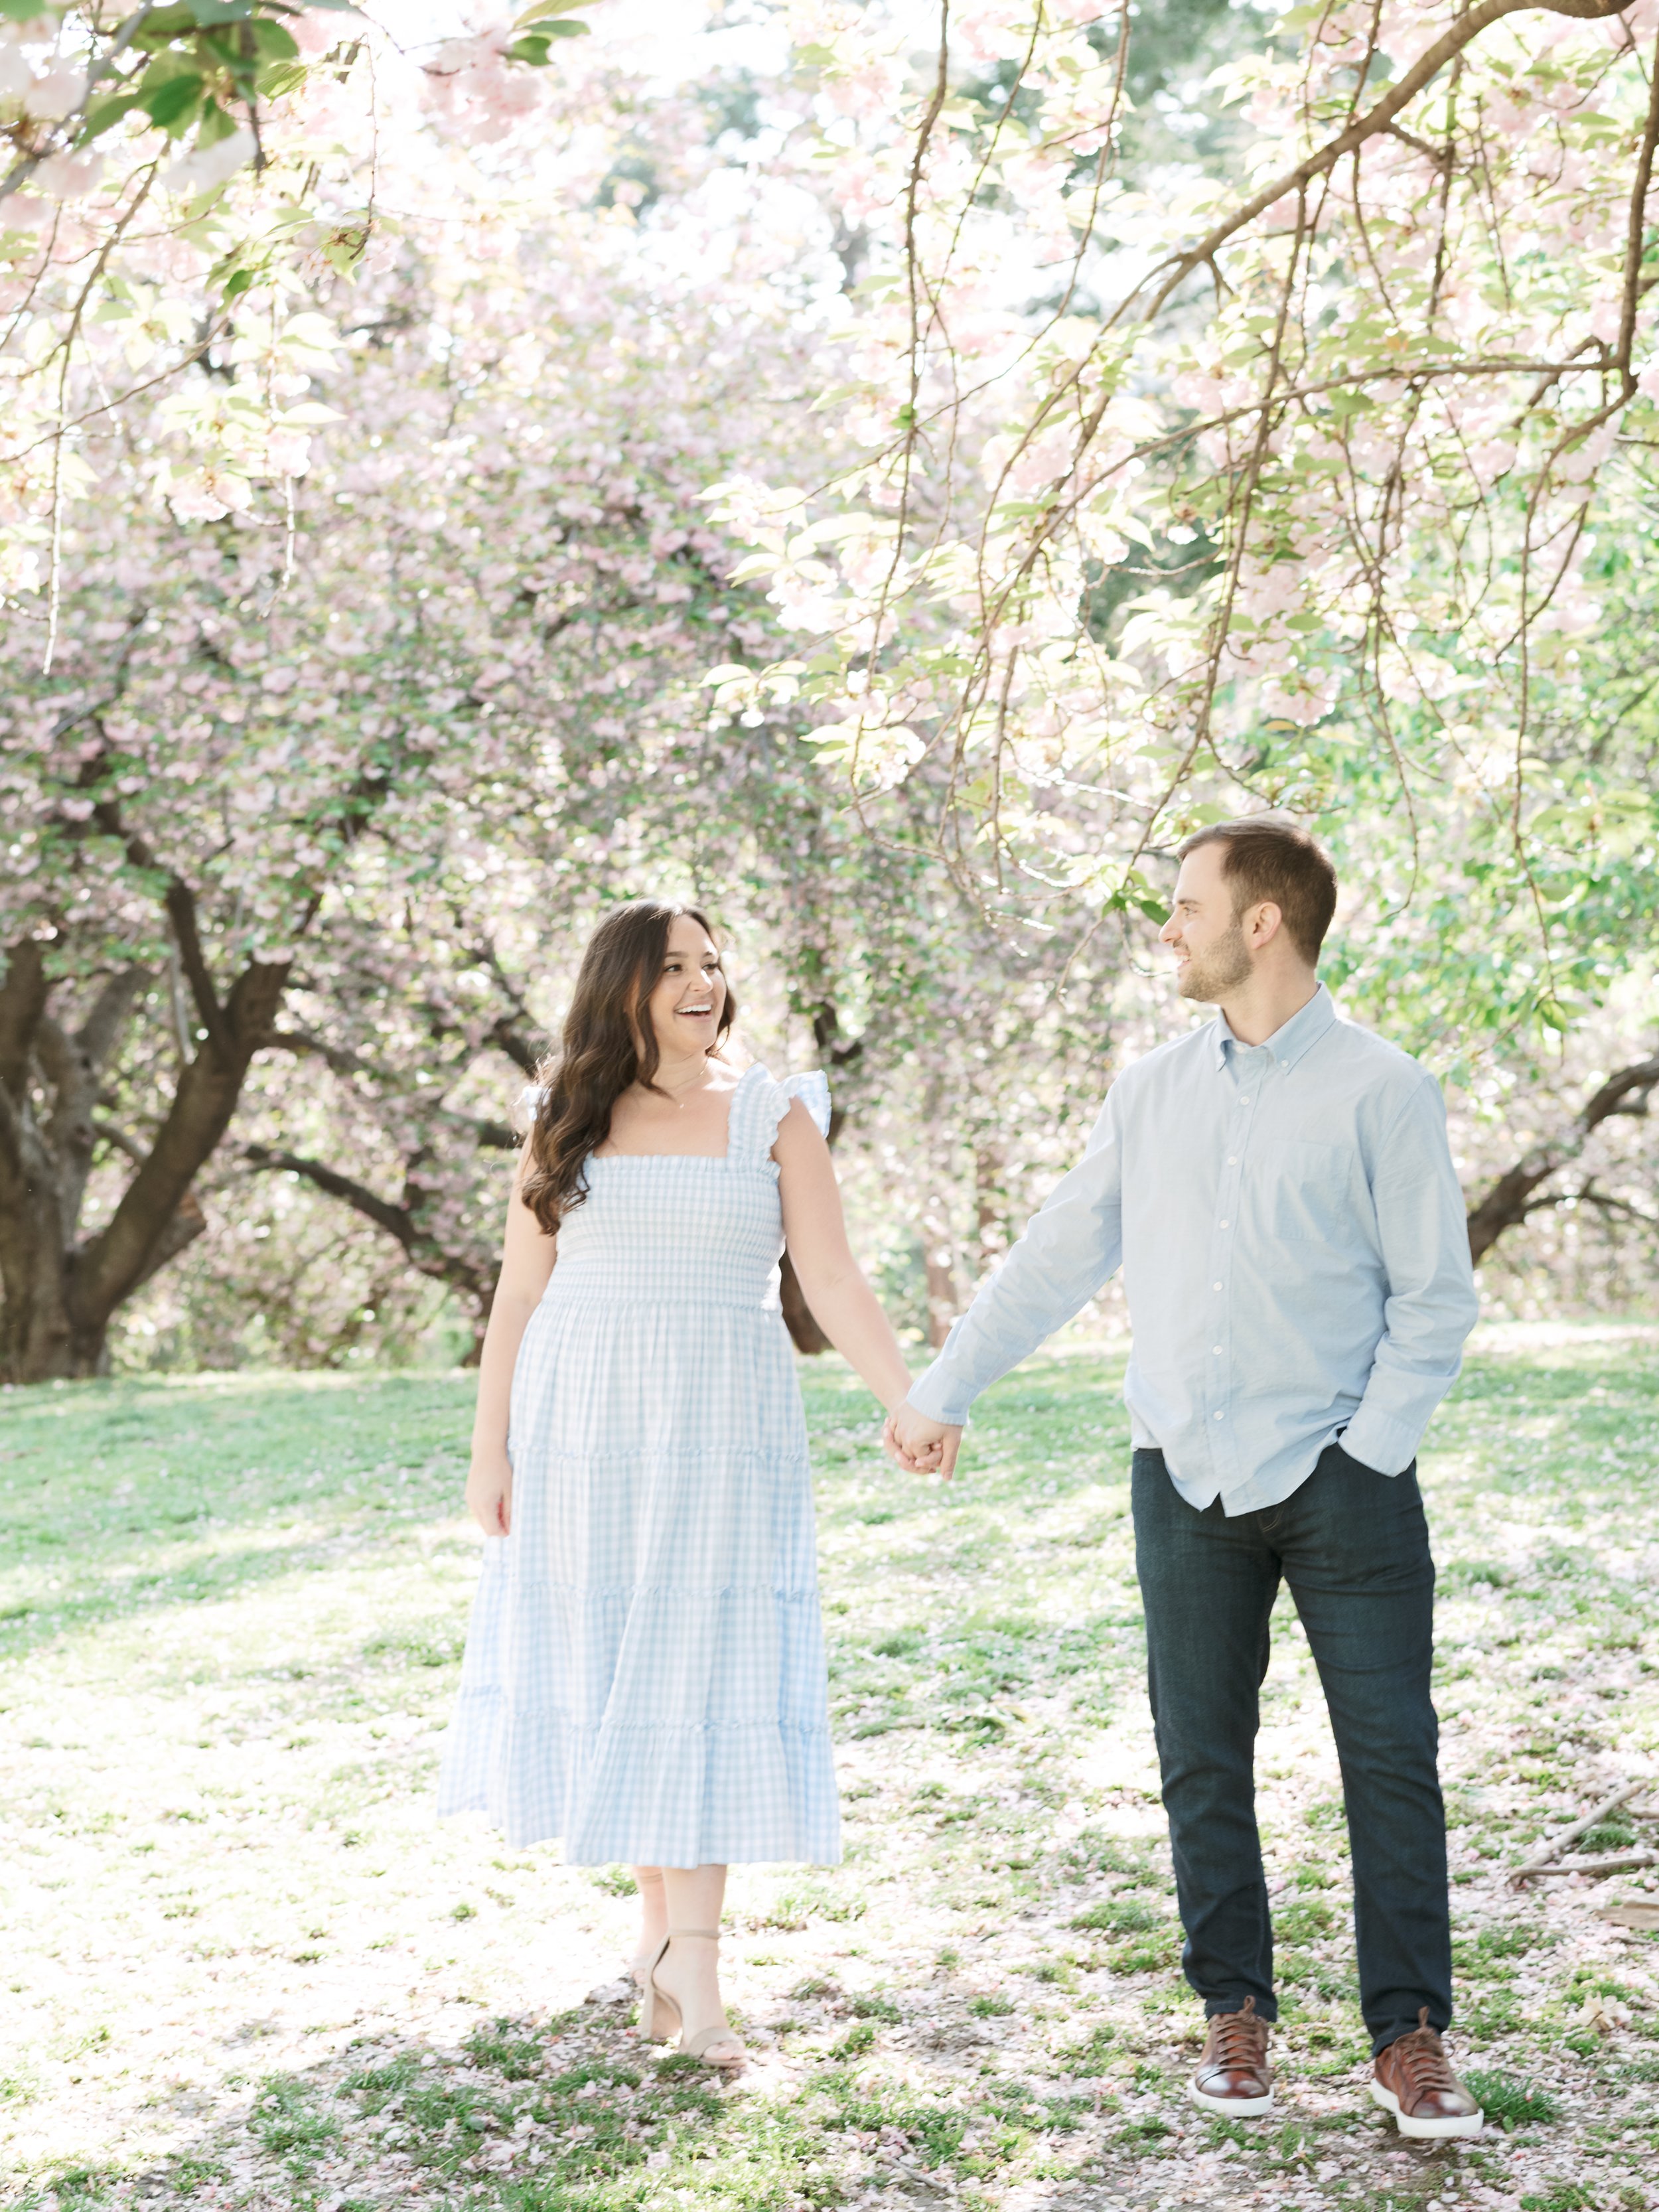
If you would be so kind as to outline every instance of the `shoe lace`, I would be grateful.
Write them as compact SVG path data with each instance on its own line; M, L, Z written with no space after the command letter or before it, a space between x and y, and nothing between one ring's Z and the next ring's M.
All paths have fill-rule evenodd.
M1225 2069L1255 2069L1262 2061L1266 2024L1256 2018L1252 2011L1242 2010L1216 2017L1216 2063Z
M1413 2096L1437 2090L1456 2090L1459 2085L1437 2031L1428 2025L1425 2007L1419 2013L1419 2027L1400 2039L1395 2047Z

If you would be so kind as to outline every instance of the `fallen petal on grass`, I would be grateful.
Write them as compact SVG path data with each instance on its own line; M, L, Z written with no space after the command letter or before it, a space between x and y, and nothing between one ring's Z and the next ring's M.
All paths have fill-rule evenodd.
M8 1393L0 1489L0 1820L8 1875L0 2081L5 2203L35 2212L189 2205L194 2212L787 2212L981 2204L1016 2212L1248 2203L1267 2211L1639 2211L1659 2202L1659 1996L1652 1966L1659 1885L1608 1899L1584 1880L1510 1889L1510 1869L1656 1762L1659 1374L1650 1338L1585 1333L1482 1352L1438 1420L1422 1467L1442 1576L1438 1703L1452 1845L1458 2008L1451 2047L1489 2105L1489 2133L1466 2147L1404 2145L1366 2097L1367 2050L1355 2006L1340 1783L1305 1641L1281 1601L1258 1751L1261 1814L1279 1939L1279 2109L1264 2125L1214 2124L1185 2094L1202 2022L1180 1978L1129 1534L1120 1362L1085 1346L1031 1362L984 1401L953 1486L901 1476L878 1454L875 1408L838 1363L807 1362L848 1855L841 1869L737 1869L726 1966L752 2059L730 2082L635 2033L630 1881L430 1816L437 1743L452 1702L478 1549L459 1507L472 1386L452 1376L231 1376ZM1582 1834L1603 1855L1632 1856L1618 1807Z

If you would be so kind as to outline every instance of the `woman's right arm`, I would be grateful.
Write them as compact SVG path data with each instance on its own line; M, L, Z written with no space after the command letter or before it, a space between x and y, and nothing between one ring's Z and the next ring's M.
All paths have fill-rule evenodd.
M518 1352L526 1328L547 1285L556 1259L556 1239L544 1231L520 1194L529 1158L527 1147L521 1155L510 1199L501 1267L480 1359L479 1387L465 1502L489 1535L507 1535L510 1528L512 1474L507 1449L511 1388Z

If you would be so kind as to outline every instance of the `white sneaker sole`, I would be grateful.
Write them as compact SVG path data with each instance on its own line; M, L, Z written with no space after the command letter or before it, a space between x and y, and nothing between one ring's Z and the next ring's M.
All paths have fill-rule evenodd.
M1393 2115L1401 2135L1410 2138L1431 2139L1472 2137L1483 2133L1484 2115L1480 2112L1468 2115L1422 2120L1401 2113L1397 2097L1373 2079L1370 2087L1372 2100Z
M1263 2098L1243 2099L1212 2096L1204 2092L1194 2080L1189 2084L1189 2093L1194 2102L1205 2109L1224 2116L1243 2118L1263 2116L1273 2108L1273 2097L1271 2089Z

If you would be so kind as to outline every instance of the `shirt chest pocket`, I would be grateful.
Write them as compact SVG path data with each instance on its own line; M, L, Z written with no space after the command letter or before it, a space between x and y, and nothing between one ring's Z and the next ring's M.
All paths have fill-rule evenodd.
M1260 1146L1256 1165L1260 1219L1271 1238L1340 1245L1354 1243L1358 1163L1350 1148L1300 1139L1266 1139Z

